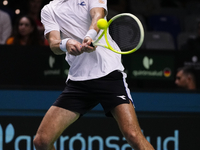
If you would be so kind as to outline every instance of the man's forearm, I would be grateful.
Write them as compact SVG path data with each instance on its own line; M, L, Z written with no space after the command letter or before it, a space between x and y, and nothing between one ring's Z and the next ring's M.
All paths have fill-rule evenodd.
M65 54L65 52L64 52L60 49L59 45L61 41L62 40L55 40L50 42L50 46L51 50L55 53L53 54L60 55Z

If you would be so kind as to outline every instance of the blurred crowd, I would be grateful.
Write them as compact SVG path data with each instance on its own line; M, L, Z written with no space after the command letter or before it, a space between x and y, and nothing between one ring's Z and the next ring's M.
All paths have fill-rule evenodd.
M194 39L200 35L198 22L200 22L200 2L196 0L150 0L108 0L108 20L115 15L121 13L125 12L129 12L135 15L139 18L143 25L146 33L145 40L143 44L142 48L147 49L158 49L181 50L194 50L199 49L200 42L193 42ZM51 0L23 0L19 1L2 0L2 2L0 5L0 44L12 44L29 45L31 44L48 45L48 43L43 36L44 28L40 20L40 14L41 8ZM40 39L38 43L37 40L32 40L36 38ZM35 31L35 25L37 28L37 34ZM6 5L5 3L9 3Z
M25 4L25 8L21 10L15 11L16 15L13 15L12 11L6 7L1 7L0 10L0 25L1 23L0 30L0 44L15 45L44 45L48 46L48 44L47 40L43 37L44 28L40 20L40 13L41 9L43 6L43 0L28 0Z

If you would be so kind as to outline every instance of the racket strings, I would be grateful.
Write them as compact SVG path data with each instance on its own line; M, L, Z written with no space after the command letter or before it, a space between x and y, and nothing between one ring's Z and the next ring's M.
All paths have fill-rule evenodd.
M140 31L139 27L137 23L132 17L127 16L123 16L118 18L111 23L109 28L109 32L112 38L118 45L122 52L123 51L128 51L134 49L138 44L140 40Z

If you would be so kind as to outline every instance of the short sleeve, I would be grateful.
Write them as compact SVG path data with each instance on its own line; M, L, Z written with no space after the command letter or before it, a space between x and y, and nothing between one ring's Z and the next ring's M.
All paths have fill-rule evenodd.
M95 7L101 7L105 9L107 13L107 0L89 0L89 5L90 3L89 7L89 11L90 10Z
M46 6L41 10L41 21L44 26L45 29L44 34L45 35L51 31L56 30L56 31L60 31L60 28L54 17L54 15L52 11Z

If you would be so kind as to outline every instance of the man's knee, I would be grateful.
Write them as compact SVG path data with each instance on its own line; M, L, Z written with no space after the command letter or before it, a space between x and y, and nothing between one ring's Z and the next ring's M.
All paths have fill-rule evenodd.
M123 134L126 139L130 141L134 141L138 139L141 135L140 131L136 130L127 130L129 131L125 130L127 131L123 131Z
M39 135L36 135L33 141L34 147L35 145L36 150L47 150L50 144L48 142L45 138Z
M125 132L124 135L126 139L133 139L133 140L137 138L138 138L138 137L140 133L137 131L128 131L130 132Z

